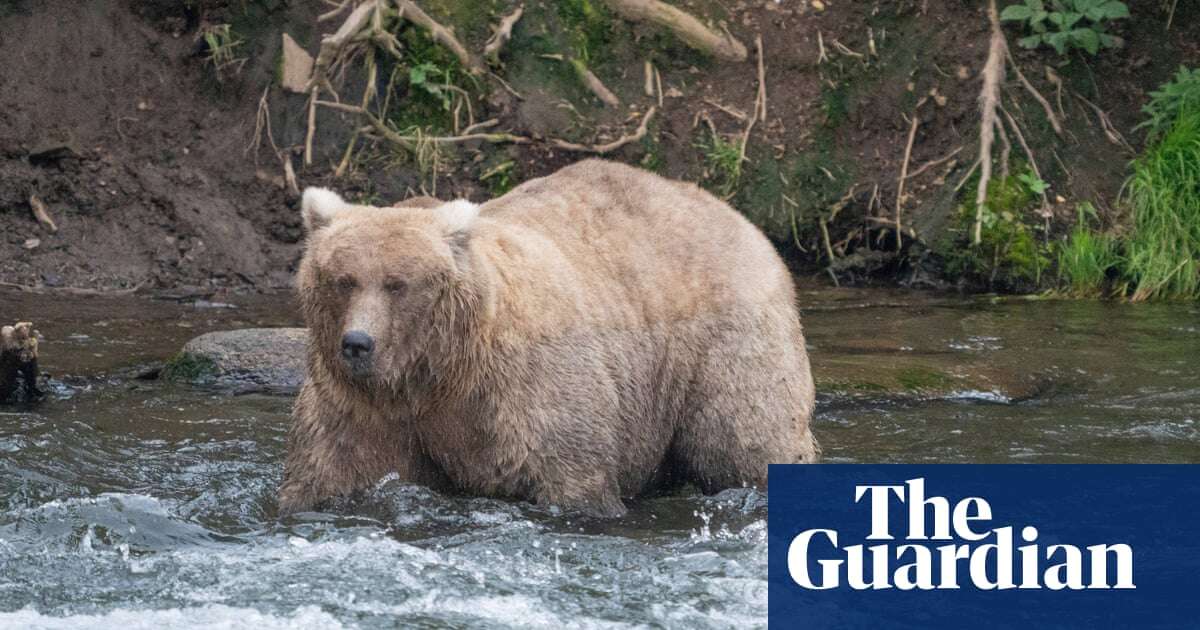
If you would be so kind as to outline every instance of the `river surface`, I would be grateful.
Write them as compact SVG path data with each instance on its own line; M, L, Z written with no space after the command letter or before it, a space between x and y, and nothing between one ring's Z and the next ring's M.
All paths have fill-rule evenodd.
M628 518L604 523L525 504L439 495L384 478L354 515L312 514L280 520L273 495L280 477L290 398L264 395L233 395L137 378L174 353L189 338L206 330L296 324L295 312L287 298L233 299L238 308L126 298L42 296L0 293L0 322L33 319L44 336L42 367L55 378L50 399L34 407L0 407L0 628L380 627L736 628L765 626L767 602L766 496L754 490L733 490L711 498L689 493L635 503ZM1132 305L1044 300L965 298L878 291L802 291L803 315L820 392L814 429L830 462L1200 462L1200 309L1195 305Z

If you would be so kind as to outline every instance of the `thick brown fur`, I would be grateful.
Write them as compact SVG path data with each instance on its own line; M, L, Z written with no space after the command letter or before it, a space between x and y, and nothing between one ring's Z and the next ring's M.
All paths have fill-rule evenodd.
M707 493L730 487L767 485L767 463L813 462L820 452L808 426L815 396L791 276L767 239L738 213L701 189L615 163L589 159L528 183L482 206L475 218L426 207L373 208L352 205L322 214L305 211L310 232L297 283L311 337L308 378L297 400L279 501L284 513L311 508L324 500L362 490L394 470L406 481L482 495L520 498L610 516L624 513L623 499L659 490L663 485L691 481ZM341 357L341 337L350 329L367 331L377 342L369 374L354 373Z

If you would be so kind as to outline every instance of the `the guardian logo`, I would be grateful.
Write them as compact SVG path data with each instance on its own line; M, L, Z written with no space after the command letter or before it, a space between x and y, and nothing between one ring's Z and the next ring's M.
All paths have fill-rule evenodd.
M804 589L825 590L846 586L855 590L936 590L972 587L983 590L1006 589L1060 590L1134 589L1134 548L1124 543L1091 544L1083 549L1071 544L1039 544L1039 530L1033 525L988 528L987 523L993 519L990 503L979 497L969 497L952 504L946 497L926 495L924 478L913 478L900 485L855 485L854 503L870 507L870 531L865 540L887 542L841 546L837 529L808 529L793 537L787 549L787 569L793 582ZM900 543L890 525L891 510L905 510L908 525Z

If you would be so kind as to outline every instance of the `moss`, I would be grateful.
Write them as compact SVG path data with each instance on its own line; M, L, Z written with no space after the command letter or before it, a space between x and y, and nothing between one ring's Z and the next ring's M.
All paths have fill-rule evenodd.
M920 391L946 388L953 380L949 375L933 369L924 367L908 367L900 370L896 375L897 383L906 391Z
M1043 226L1036 223L1034 211L1038 198L1018 174L1004 178L997 175L989 182L987 200L982 212L980 245L971 245L971 238L976 214L975 201L980 175L974 174L969 186L964 187L956 218L956 226L937 241L933 250L945 260L946 273L951 276L964 276L982 284L1009 289L1036 289L1049 277L1046 273L1052 263L1052 248L1043 238ZM1011 173L1020 173L1024 167L1019 162Z
M816 384L819 391L826 392L846 392L876 394L886 393L889 390L886 386L875 382L833 378L827 379L818 377Z
M217 365L212 359L186 352L181 352L166 363L161 373L161 379L169 381L195 383L212 379L217 374Z

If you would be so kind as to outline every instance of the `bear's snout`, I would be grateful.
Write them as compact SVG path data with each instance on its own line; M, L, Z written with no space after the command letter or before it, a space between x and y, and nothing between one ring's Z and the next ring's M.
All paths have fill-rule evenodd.
M359 366L364 367L375 347L375 343L371 336L361 330L353 330L346 333L342 339L342 356L358 370Z

